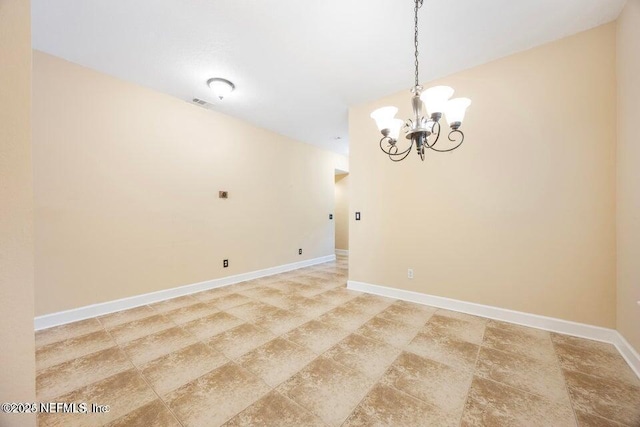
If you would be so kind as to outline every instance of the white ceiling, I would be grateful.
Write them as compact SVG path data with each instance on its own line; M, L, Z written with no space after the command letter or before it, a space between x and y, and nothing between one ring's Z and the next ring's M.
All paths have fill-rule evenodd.
M348 152L347 107L410 88L413 82L413 0L39 0L32 0L34 48L123 79L187 100L197 97L212 103L214 109L299 140L342 153ZM626 0L426 0L420 12L421 78L423 82L477 65L612 21L618 16ZM205 85L209 77L223 77L235 82L236 92L219 102Z

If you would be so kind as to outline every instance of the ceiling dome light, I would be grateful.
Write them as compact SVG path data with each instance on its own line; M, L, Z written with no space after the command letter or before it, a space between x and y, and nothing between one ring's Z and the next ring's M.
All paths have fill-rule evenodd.
M235 89L235 85L230 81L226 79L222 78L212 78L207 81L207 83L210 88L214 93L220 100L227 96Z

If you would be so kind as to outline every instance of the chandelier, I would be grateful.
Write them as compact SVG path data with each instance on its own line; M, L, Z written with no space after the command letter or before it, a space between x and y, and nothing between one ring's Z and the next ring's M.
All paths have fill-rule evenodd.
M471 100L467 98L460 98L450 99L453 94L454 90L447 86L437 86L424 90L419 84L418 37L418 11L424 0L415 0L414 14L415 78L415 84L411 90L412 98L413 119L409 119L405 122L395 117L398 109L392 106L381 107L370 114L383 136L380 142L380 147L384 153L388 155L392 161L399 162L407 157L414 145L420 158L424 161L426 148L438 152L447 152L452 151L459 147L464 140L464 134L460 129L467 107L471 104ZM444 113L450 129L448 136L450 143L445 147L440 146L436 147L441 133L441 120ZM400 149L398 140L400 131L403 126L409 145L406 149ZM425 108L428 116L422 115Z

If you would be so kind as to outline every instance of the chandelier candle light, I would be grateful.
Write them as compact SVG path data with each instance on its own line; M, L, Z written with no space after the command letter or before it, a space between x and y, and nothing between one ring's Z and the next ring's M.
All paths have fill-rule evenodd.
M392 161L398 162L406 158L414 145L420 157L424 161L426 148L439 152L447 152L452 151L459 147L464 140L464 135L460 128L464 118L467 107L471 104L471 100L467 98L460 98L450 99L453 94L454 90L447 86L437 86L424 90L419 84L418 37L418 11L424 0L415 0L415 31L414 35L415 57L415 86L411 89L412 97L413 120L409 118L406 122L395 117L398 109L392 106L388 106L380 108L371 113L371 117L375 120L378 128L383 136L380 142L380 147L384 153L388 155ZM439 139L441 131L441 120L444 114L450 128L448 139L455 144L447 148L434 147ZM411 141L407 149L401 151L398 146L398 140L400 131L403 126L406 134L406 139ZM422 110L426 108L428 116L424 116Z

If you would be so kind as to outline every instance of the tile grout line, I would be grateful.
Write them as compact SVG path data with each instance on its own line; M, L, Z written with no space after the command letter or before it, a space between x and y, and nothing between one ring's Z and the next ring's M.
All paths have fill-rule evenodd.
M367 390L367 391L359 402L355 406L345 419L341 424L343 427L348 420L371 392L373 389L387 373L405 350L400 348L401 353L396 357L380 376L378 376L371 386ZM424 323L422 327L426 325L433 315L433 313ZM416 399L431 406L428 402L425 402L420 399ZM407 393L403 393L411 397L415 398L415 397ZM402 391L398 390L394 387L390 386L392 388L402 393ZM412 338L410 342L414 339ZM417 329L420 330L421 328Z
M353 333L343 329L344 328L339 328L350 334L348 335L321 353L316 353L311 349L307 347L285 338L282 337L292 330L297 328L294 328L289 331L283 333L275 338L280 338L295 345L295 346L303 348L309 351L316 356L294 373L284 380L279 383L275 386L271 388L271 390L281 395L285 398L293 402L298 405L305 410L319 419L326 424L319 415L314 412L296 400L292 399L287 395L283 395L280 391L275 390L283 384L288 381L311 364L322 357L329 359L335 363L349 370L354 372L361 373L361 372L345 365L331 358L323 355L328 351L346 339L350 335ZM318 316L311 318L306 322L299 326L301 326L312 321L318 321L316 320L327 312L318 315ZM248 368L245 368L241 365L239 365L253 374L259 377L259 376ZM231 419L239 414L243 411L249 407L247 407L237 414L230 418ZM353 411L346 416L345 420L349 417ZM262 347L264 344L263 345L256 347L256 349ZM332 309L332 310L336 308L342 306L340 305ZM252 350L244 354L247 354L254 350ZM353 409L357 408L357 404ZM368 389L367 394L370 393ZM366 397L366 393L363 398ZM236 363L235 360L232 362ZM249 405L250 407L253 403ZM376 315L371 316L375 317ZM268 385L268 383L267 386L272 387Z
M549 334L549 339L550 339L556 361L561 374L565 390L569 399L569 401L574 419L575 424L578 425L578 419L572 396L571 395L564 372L559 355L557 352L556 346L554 341L551 337L551 331Z
M618 380L605 377L591 373L564 368L560 368L564 371L571 372L578 374L587 376L593 378L593 379L609 381L619 383L621 383L625 385L633 388L640 389L640 386L630 384L623 380Z
M104 349L89 353L85 355L70 359L60 363L41 369L40 372L59 365L70 362L79 358L88 356L116 347L120 349L117 343L104 327L97 317L95 319L97 320L100 327L102 328L102 332L104 332L108 335L110 340L115 344L105 349ZM80 389L104 380L118 374L120 374L116 373L105 378L91 382L91 383L81 385L81 386L57 396L54 396L51 400L52 400L70 393L72 393ZM69 339L81 338L85 336L96 332L100 332L100 330L68 338ZM66 338L58 341L47 344L47 345L60 343L61 342L66 341ZM37 368L35 374L37 380L38 372ZM37 393L37 383L36 386L36 395ZM44 345L40 347L44 347ZM37 347L36 352L37 354Z
M524 358L532 361L539 364L558 367L558 365L551 361L546 362L529 356L516 353L505 350L499 349L494 348L482 345L480 346L480 350L484 349L501 353L511 356L515 356ZM549 401L554 401L547 396L528 390L493 379L477 373L477 376L483 379L491 380L500 384L511 387L511 388L522 391ZM564 385L564 376L561 372L562 379ZM566 390L566 383L565 388Z
M150 304L146 304L140 307L146 307L151 310L152 314L138 318L126 321L113 325L112 329L129 323L143 320L153 316L159 316L164 319L169 323L175 325L172 327L178 327L189 335L195 338L197 342L204 344L208 348L218 353L226 359L227 359L227 363L233 363L242 369L248 370L250 372L247 368L245 368L238 364L232 359L230 359L225 355L197 336L184 328L183 325L176 322L171 318L166 315L166 313L174 310L175 309L161 311L154 307ZM184 426L182 422L175 414L154 388L147 380L138 367L133 361L127 352L123 348L124 343L122 344L117 341L111 332L106 326L100 319L101 315L93 317L98 323L102 331L106 333L111 341L114 345L110 346L109 348L117 347L125 356L129 362L140 376L148 387L149 387L158 398L172 415L178 421L181 426ZM224 312L229 315L235 317L240 320L245 324L250 324L264 331L274 335L274 339L280 337L285 334L289 332L289 331L282 333L284 334L277 335L266 329L260 327L252 322L247 321L244 319L239 318L230 314L225 311L226 309L235 307L236 306L228 307L222 309L212 304L219 312ZM199 299L194 296L195 302L192 304L187 304L181 307L176 307L175 310L190 306L198 303L202 303L207 304L211 303L215 300L230 295L228 294L215 298L213 298L207 301L203 301ZM342 287L344 285L339 285L339 286L328 288L322 292L321 292L316 295L326 292ZM143 405L111 421L112 422L125 416L145 405ZM101 380L95 381L89 384L85 384L77 389L73 390L74 391L105 379ZM85 334L72 337L70 338L75 338L85 336L100 330ZM153 333L126 342L130 342L155 334ZM256 375L260 381L261 381L271 390L272 388ZM249 297L245 295L245 296L253 301L262 302L254 298ZM64 339L53 342L45 345L53 344L64 341ZM230 419L234 417L247 408L244 408L239 412L231 417ZM81 357L96 353L103 350L101 350L94 352L90 353ZM194 380L187 382L189 383L198 379L203 376L201 375ZM325 313L323 313L318 316L309 320L314 320L320 316ZM156 333L160 333L164 331L164 330L156 332ZM230 292L230 294L234 294L237 292ZM307 298L312 298L317 295L312 296ZM329 311L333 309L337 307L332 307ZM248 407L256 402L252 402ZM163 355L158 357L159 358L167 355ZM76 358L68 360L70 361L76 359ZM214 368L213 370L209 371L210 372L218 368ZM69 361L67 361L60 363L65 363ZM225 331L219 332L224 333ZM202 374L206 375L208 373ZM44 347L44 345L40 347ZM312 413L314 412L308 411Z
M93 351L89 353L71 359L67 359L63 361L41 369L36 369L36 376L43 371L58 366L62 364L67 363L79 358L84 357L90 356L113 347L117 346L117 343L109 335L109 338L113 341L115 345L108 347L104 349ZM69 339L76 339L85 337L93 333L99 332L101 331L94 331L89 333L75 336L57 341L41 346L40 348L48 346L49 345L58 344ZM35 348L37 354L38 348Z
M559 361L559 357L557 353L555 348L555 344L551 338L551 333L550 331L548 337L551 341L552 347L554 351L554 355L560 369L563 381L569 400L573 415L574 415L574 421L577 426L577 416L574 409L573 404L573 400L570 395L562 367L560 365ZM526 390L489 378L481 377L484 379L514 390L516 390L529 395L538 397L550 402L555 402L547 397ZM492 350L502 351L501 350L493 349L490 347L482 346ZM507 350L503 352L519 355L516 353L508 352ZM605 418L599 417L610 421L612 421ZM596 378L600 377L594 376Z
M527 395L535 397L540 398L549 402L555 403L554 401L548 398L543 397L537 394L512 386L490 378L480 377L484 380L492 382L499 385Z
M401 346L386 342L380 339L373 337L366 336L357 331L361 328L359 328L353 332L366 338L376 341L380 343L386 344L403 351L410 351L405 348L415 337L414 335L411 339L408 343ZM403 325L417 330L416 337L422 327L414 327L413 325L403 322L381 318L383 319L380 319L386 321L390 323L399 323ZM370 321L378 315L375 315L361 326L362 327Z
M281 334L276 336L274 339L280 338L298 347L305 349L309 351L316 356L290 376L273 387L266 383L258 374L236 362L237 359L231 361L243 369L245 369L254 375L269 387L271 391L277 393L286 399L292 402L322 421L326 425L327 425L322 418L313 411L308 408L297 401L292 399L287 395L283 395L277 388L289 380L307 367L321 357L324 353L317 354L312 350L302 345L282 337L292 330L305 324L316 319L326 313L323 313L315 317L310 318L305 322L303 324L293 328L292 329ZM224 421L227 422L235 417L239 415L246 410L256 402L251 403L240 411L232 416L228 420ZM240 356L241 357L267 344L266 343L259 346ZM289 310L283 309L290 312L295 313ZM265 303L259 300L256 301ZM250 297L248 297L254 299L256 298ZM261 399L263 396L255 402ZM267 331L271 333L271 331Z
M316 355L316 357L311 360L301 368L284 380L282 381L271 389L281 395L285 398L292 401L317 418L321 420L324 424L328 426L320 416L311 410L301 403L291 398L287 395L285 395L276 389L286 382L288 381L308 366L313 363L320 358L321 355ZM294 342L289 341L297 346L302 347L312 352L311 350ZM247 368L250 372L254 373Z
M333 362L353 372L362 372L357 369L349 367L334 359L325 355L328 351L337 346L353 334L358 335L370 340L387 345L394 348L401 353L389 364L384 372L376 378L371 387L368 388L364 396L347 416L343 422L344 424L368 395L375 386L379 384L381 380L391 368L403 352L407 351L412 354L416 354L406 348L415 338L415 335L408 343L401 346L396 346L379 339L365 336L358 332L363 326L378 316L390 307L394 303L399 300L393 299L392 303L386 306L386 307L367 318L367 320L354 329L339 327L349 334L340 340L321 353L315 355L317 356L276 386L272 387L263 380L260 376L249 369L242 366L236 360L262 346L268 344L268 342L260 345L255 348L248 351L239 356L235 359L231 359L194 334L187 330L182 326L186 323L179 324L167 315L165 314L172 311L191 306L187 304L187 305L170 310L161 312L150 304L143 305L146 307L150 308L153 312L178 327L189 335L196 338L196 342L204 344L206 346L222 356L228 361L224 363L232 363L240 368L245 370L257 377L268 387L270 391L276 392L284 398L290 401L304 409L308 412L315 415L315 412L309 410L301 404L276 390L276 388L280 386L285 382L289 380L296 375L310 364L322 357L327 358ZM222 309L217 307L213 302L218 299L233 294L242 295L252 301L256 301L268 305L275 307L282 310L296 314L296 313L287 308L282 308L263 301L258 298L243 294L243 289L234 292L230 289L228 294L213 298L207 301L201 300L194 296L198 293L192 295L195 301L194 304L199 303L210 304L219 312L223 312L242 321L242 323L251 325L261 330L269 333L275 337L271 340L279 338L287 341L299 347L307 348L309 350L307 347L292 341L283 338L283 336L308 322L314 321L319 321L318 319L324 315L346 304L354 299L367 293L354 291L360 294L348 300L341 301L336 307L333 303L328 304L333 306L332 308L319 314L312 318L308 318L302 325L299 325L289 330L278 334L264 328L259 324L259 320L267 316L267 315L260 316L259 318L254 321L249 321L230 314L226 310L245 304L240 304ZM183 425L182 421L178 418L168 406L168 405L151 385L138 367L133 361L127 352L123 349L124 342L122 345L116 341L114 337L99 318L99 315L93 318L99 321L98 322L103 331L106 332L110 339L115 345L112 347L116 347L125 354L129 362L136 370L146 384L163 403L178 422ZM485 345L484 339L488 328L485 317L485 325L481 341L478 347L476 358L473 370L471 372L472 377L461 416L460 423L462 423L462 418L464 415L464 409L469 400L470 393L473 383L473 377L475 377L478 367L480 351L484 348L528 358L547 364L546 361L541 360L507 350L496 349ZM546 339L551 340L552 347L554 354L555 363L548 363L552 366L559 367L561 372L566 394L567 392L574 417L574 422L577 422L577 415L575 411L574 403L570 393L564 370L560 363L560 357L557 351L556 344L551 337L551 332ZM508 388L522 392L526 394L538 397L548 401L555 402L553 400L535 393L513 386L479 375L479 377ZM330 292L337 289L345 289L343 283L341 285L324 289L322 292L309 296L302 295L304 298L313 299L327 292ZM265 394L229 418L226 422L243 412L265 396ZM429 404L421 399L409 393L399 390L392 386L388 386L394 390L418 400L424 403ZM132 322L142 320L151 316L147 316L132 320L115 325L112 329L121 325ZM601 378L600 376L586 373L577 370L576 372L590 376L594 378ZM278 289L276 281L273 283L265 286L274 289ZM234 328L230 328L220 332L207 339L208 342L213 337L223 333ZM81 337L92 333L91 332L71 338ZM295 280L295 277L291 278L284 278L281 280ZM52 344L64 341L64 339L59 341L55 341L48 344ZM257 285L250 288L246 288L247 291L261 285ZM410 327L412 325L402 322L398 322ZM202 375L197 378L186 383L187 384L200 378ZM421 355L417 354L418 357L429 359ZM218 368L214 368L214 369L204 374L205 375ZM422 328L428 323L428 319L423 325ZM207 316L202 316L193 320L196 320ZM130 413L140 408L137 408L127 413ZM388 321L392 321L392 319L383 319ZM237 284L247 283L248 281ZM432 315L438 312L436 310ZM419 334L420 328L417 328ZM311 353L315 353L312 349ZM124 414L123 417L127 415L128 414ZM156 333L162 332L161 330ZM85 387L86 385L81 386ZM332 273L336 274L340 273Z
M441 364L457 371L465 371L467 370L438 361L429 358L413 352L406 348L400 349L401 353L409 353L423 359L440 364ZM424 400L423 399L408 392L398 389L392 385L387 386L401 393L411 397L437 409L441 409L431 403ZM400 356L400 354L389 366L382 376L377 380L377 383L382 379ZM430 319L437 313L435 311L430 317L430 318L426 320L424 324L420 329L424 328L428 324ZM472 378L474 374L474 369L469 372ZM479 344L478 354L476 357L476 364L477 362L480 348ZM464 411L464 404L462 408ZM463 340L467 342L469 341ZM483 334L484 337L484 331Z
M230 358L222 352L218 350L209 343L210 339L225 332L243 324L252 324L252 323L226 312L225 309L221 309L214 305L220 312L223 312L242 321L240 325L233 327L207 338L206 342L194 334L182 327L182 325L177 325L187 333L195 337L198 342L204 345L211 350L219 354L227 360L227 362L220 366L215 368L180 386L173 390L176 390L199 379L204 376L230 363L231 363L237 366L241 369L248 371L271 390L273 390L270 385L266 383L263 379L248 369L239 364L233 359ZM240 414L265 396L270 392L267 392L225 420L220 426L229 421ZM245 296L253 301L258 301L253 298ZM207 302L212 303L215 298ZM233 308L234 306L226 308Z
M225 421L225 423L231 421L236 417L240 415L252 406L257 402L272 392L277 394L283 398L298 406L308 413L322 422L325 426L329 427L329 424L327 424L317 415L312 411L307 408L300 403L283 394L277 390L274 387L266 394L250 404L245 408Z
M308 363L304 365L301 369L297 371L288 378L284 380L276 386L272 387L268 384L258 375L249 369L243 366L237 362L238 358L239 358L269 343L267 342L239 356L235 359L229 359L231 363L235 364L240 368L246 370L253 375L270 389L270 391L255 401L251 403L227 419L225 423L231 420L246 410L272 391L282 396L286 399L291 401L299 406L308 412L324 422L319 416L298 402L289 398L288 396L285 396L276 389L278 387L282 384L290 379L310 364L317 360L322 354L318 355ZM301 345L281 337L290 331L285 332L279 335L275 335L270 331L257 325L252 322L247 322L246 320L238 318L244 322L244 323L251 324L256 327L271 334L275 336L275 339L280 338L293 344L299 347L307 348ZM271 305L262 301L253 297L245 296L249 298L254 301L260 302L264 304ZM211 347L211 345L207 343L203 343L206 345L216 351L218 351L215 348ZM307 322L317 319L318 315L317 317L312 318ZM308 349L310 351L315 354L312 350ZM232 316L232 314L226 313ZM229 308L234 308L232 307L226 307ZM285 311L290 311L289 309ZM273 341L273 339L269 341ZM223 356L227 356L223 354ZM243 304L238 304L241 305ZM220 310L223 311L225 310Z
M353 330L348 330L346 329L344 330L350 334L348 335L355 334L361 335L357 333L357 330L363 326L365 324L375 317L379 315L386 310L389 306L393 304L393 302L378 312L370 316L363 324L358 326L359 327ZM331 309L324 313L322 313L317 316L313 318L310 318L307 322L312 320L316 320L323 315L339 307L340 307L348 302L353 299L352 297L352 299L344 301L342 303L337 306L335 306ZM324 352L319 354L319 355L310 362L308 363L311 363L318 358L323 355L330 349L334 347L348 337L348 336L344 338ZM268 332L273 334L274 335L278 338L280 338L287 333L291 331L290 330L282 333L280 334L275 334L270 331L267 330ZM256 325L254 322L248 321L244 319L239 319L242 320L244 324L245 323L252 324L257 327L263 330L264 330L264 328L260 328L260 326ZM325 292L328 292L334 289L337 289L341 287L334 287L336 288L326 289L325 291L315 295L309 298L312 298ZM369 337L365 337L365 338L370 339L377 342L383 343L387 345L389 345L389 344L383 341L380 341L374 338ZM244 296L254 301L257 301L263 303L265 303L264 302L254 297L250 297L246 295ZM349 367L341 364L340 362L336 361L332 358L330 359L333 360L333 361L351 370L352 368ZM392 345L393 348L394 346L397 350L402 351L408 351L404 348L399 348ZM477 365L478 357L479 353L478 354L476 357L476 367ZM181 324L176 325L180 327L184 330L184 329ZM203 341L198 338L196 337L199 343ZM222 311L227 310L225 309L219 309L216 307L218 310ZM213 299L207 302L211 302L216 299L214 297L214 299ZM286 311L290 311L291 310L282 309ZM375 382L377 383L380 379L381 377ZM409 395L415 398L416 397L409 394L407 395ZM295 343L294 344L298 346L300 345L296 343ZM236 363L235 360L232 360L232 362ZM161 314L164 312L160 312L157 314ZM173 322L173 321L171 322L175 324L178 322ZM271 305L272 304L266 303L265 304ZM194 335L189 333L189 331L186 332L190 334L191 335ZM274 389L278 386L271 388L273 389ZM234 308L232 307L227 307L228 310L228 308ZM198 300L198 301L202 302L203 301ZM155 308L154 310L157 312L157 311ZM167 317L165 316L163 315L163 317ZM486 332L486 328L485 326L485 330ZM483 332L483 336L484 338L484 334ZM120 345L116 343L118 346ZM267 386L271 387L267 384ZM114 341L116 341L112 339L114 338L111 339ZM256 347L259 348L260 346ZM479 348L478 353L480 350ZM303 368L300 369L304 369L304 366ZM301 405L300 405L301 407L303 406ZM358 297L353 297L356 298ZM241 305L243 304L238 304ZM278 306L273 306L276 307ZM426 321L425 324L427 323ZM410 326L412 325L407 325ZM249 350L252 351L254 350ZM307 366L306 364L305 367ZM406 394L408 393L403 393Z
M357 328L353 330L343 329L345 328L339 328L342 329L350 335L353 334L357 334L357 330L363 325L375 317L379 315L389 308L392 305L397 301L393 300L390 304L387 305L379 311L376 312L372 314L371 315L365 322ZM195 336L189 332L190 331L184 329L181 324L178 324L171 319L167 319L172 323L179 327L183 330L190 335L194 336L198 342L202 342L210 348L219 353L220 353L217 349L213 348L209 345L201 340L196 336ZM317 320L318 318L323 316L325 314L339 307L340 307L356 298L357 298L357 296L355 297L350 299L337 306L335 306L330 310L315 317L310 319L309 321L313 320ZM329 350L337 345L345 339L348 338L348 334L347 336L332 346L328 349L321 353L309 363L311 363L318 358L323 355ZM164 314L166 310L162 312L150 306L149 307L157 314L155 315L159 315L164 318L168 317ZM390 345L384 341L380 341L374 338L366 337L363 336L364 338L381 343L386 345ZM402 347L398 347L391 345L389 346L394 347L400 352L404 351L408 351L406 348ZM345 365L331 358L333 361L350 370L354 369L350 367ZM253 322L248 321L244 319L239 318L239 320L242 320L244 324L245 323L249 324L253 324ZM215 307L221 311L225 311L227 309L231 308L236 307L243 304L240 304L236 306L228 307L225 309L220 309L217 307ZM112 340L113 341L117 344L119 348L123 348L115 341L110 333L109 334ZM257 298L247 297L254 301L265 303L261 301L256 299ZM414 326L405 322L398 322L405 325L406 326ZM286 334L288 331L276 336L277 337L282 337L282 335ZM423 327L427 324L429 319L427 319L422 326ZM214 298L208 302L213 303ZM419 332L420 327L416 327L416 328ZM432 317L435 312L431 314L430 318ZM134 319L136 320L131 320L133 321L140 320L142 319ZM407 394L415 398L418 398L416 397L409 394ZM102 326L104 327L105 326L99 321ZM237 364L232 358L231 361L232 361ZM123 324L130 323L128 322L124 322ZM295 343L297 346L299 346L299 344ZM134 367L136 367L137 369L137 367L134 363ZM418 400L422 401L419 397ZM267 332L271 333L271 330ZM125 353L128 358L128 354ZM362 336L363 335L358 334L358 335ZM377 380L379 381L381 377ZM254 326L258 326L256 325L254 324ZM109 332L108 330L105 332ZM304 369L304 367L300 369ZM355 370L356 372L359 370ZM270 387L268 384L266 385ZM325 291L328 292L329 290ZM219 297L222 298L223 296ZM260 346L256 347L259 348ZM307 366L306 364L305 367Z
M41 371L55 367L63 364L68 363L77 359L94 355L100 352L108 350L116 347L123 352L129 361L131 362L128 357L126 353L119 345L108 330L104 326L97 316L91 319L95 319L101 327L101 331L107 334L110 340L114 344L106 348L88 353L84 355L69 359L62 362L40 370ZM120 373L120 372L101 379L85 384L77 388L64 393L56 397L62 396L62 395L74 392L82 388L96 383L104 380ZM69 339L75 339L84 337L93 333L100 332L100 330L89 332L89 333L71 337ZM62 340L50 343L51 344L55 344L60 343L67 340L66 338ZM36 377L38 373L36 369ZM135 367L135 365L131 364Z
M173 319L167 317L165 314L167 310L163 311L160 311L150 305L146 305L156 314L151 314L148 316L142 317L138 319L133 319L128 322L124 322L113 326L116 327L128 323L145 319L149 317L157 315L167 320L171 323L179 327L188 334L195 338L197 342L203 343L205 345L220 354L227 359L227 363L231 362L239 366L244 369L247 369L248 371L254 373L249 369L245 368L238 364L235 359L230 359L216 349L193 334L189 331L183 328L181 324L177 324ZM171 410L167 405L165 401L159 395L153 387L146 379L142 373L129 356L120 343L118 343L110 332L106 327L100 320L100 319L96 317L100 325L103 329L109 336L109 337L114 344L114 347L118 347L125 355L131 364L141 376L145 382L154 392L176 419L181 423L177 416ZM314 361L321 357L328 358L334 362L347 369L355 372L359 372L359 371L343 364L336 360L323 355L332 348L336 346L343 341L349 337L347 336L354 334L357 329L363 325L361 325L355 330L348 330L341 327L339 328L344 330L343 331L349 333L346 337L339 341L328 349L323 352L316 355L317 356L291 376L276 386L272 387L265 383L266 386L275 391L278 386L283 383L290 379L291 377L299 372ZM356 298L361 295L355 297L343 302L339 305L334 307L326 312L320 314L313 318L309 318L308 322L314 320L316 320L328 312L333 310L336 308L340 307L345 304ZM368 322L370 320L386 310L388 308L395 302L395 300L389 304L381 310L377 312L372 314L363 324ZM274 337L276 338L280 338L285 340L297 346L302 348L306 348L306 347L292 341L286 339L281 337L291 331L288 331ZM234 317L236 317L225 311L227 309L232 308L237 306L232 306L225 309L220 309L216 307L220 312L224 312ZM370 339L373 341L387 345L390 344L367 337L362 337L366 339ZM312 414L314 414L314 412L308 409L299 403L295 402L297 404ZM237 318L242 321L246 324L252 324L254 323L243 319ZM255 298L247 297L254 301L265 303ZM257 327L267 332L271 333L271 331L266 330L254 324ZM401 352L404 350L395 346L395 349ZM328 289L324 292L327 292L341 287L335 287L337 288ZM230 419L234 417L247 408L245 408L239 412L230 418ZM212 303L214 299L207 302ZM376 382L382 377L380 376ZM196 381L199 377L192 381ZM128 414L124 414L123 417L127 415ZM189 306L188 304L183 307ZM254 403L253 401L249 406ZM284 396L285 397L290 400L288 397ZM164 357L163 355L159 357ZM255 348L259 348L259 346ZM259 376L255 374L255 372L254 375ZM280 394L282 393L277 392ZM154 334L149 334L152 335ZM140 337L143 338L145 337ZM131 340L134 341L136 340ZM383 374L384 376L384 371Z
M464 418L464 414L469 400L471 391L479 360L480 353L482 348L482 344L484 343L484 339L488 325L488 322L485 323L483 330L482 338L478 347L476 358L473 369L471 373L471 379L464 404L460 416L460 420L458 425L461 426Z
M431 360L438 363L457 370L461 369L460 367L452 365L448 363L440 361L435 360L417 353L409 348L408 347L413 340L420 334L420 330L426 326L431 318L431 317L437 313L435 311L431 316L425 323L423 326L416 328L419 330L416 334L408 343L401 346L398 346L378 340L378 339L365 336L365 337L391 346L399 349L404 352L410 353L419 357L425 359ZM406 326L412 327L414 326L404 322L393 320L385 319L381 319L391 322L400 323ZM481 348L481 344L478 344L462 339L459 340L467 343L472 344ZM465 322L470 323L469 321L463 320ZM484 331L483 336L484 338Z
M486 332L486 328L487 326L485 324L485 328L483 332L483 338L480 345L478 347L478 353L476 356L476 362L475 366L477 367L478 357L479 359L479 353L481 349L481 347L485 347L484 342L484 332ZM347 338L345 337L344 339L335 344L324 352L320 354L314 359L308 363L305 367L309 364L316 360L320 357L324 355L327 351L334 347ZM366 321L363 324L363 325L386 310L391 304L390 305L381 310L381 311L374 314ZM547 399L543 396L541 396L536 393L532 393L525 390L522 390L518 388L514 389L533 395ZM338 361L337 361L332 358L329 358L333 361L348 369L352 370L353 368L344 365ZM368 337L364 337L374 341L388 345L390 345L384 341L380 341L374 338ZM360 335L357 331L362 325L359 326L359 327L354 330L350 331L346 330L351 334L356 334ZM320 317L324 314L331 311L331 310L328 311L314 318L312 318L308 321L316 320ZM520 356L527 357L527 356L516 354L518 353L507 352L506 353L510 354L514 354L518 356ZM332 310L341 306L347 302L349 301L345 301L344 303L333 308ZM500 382L497 383L503 385L513 388L514 388L506 384L504 384ZM403 392L403 394L406 394L414 398L416 398L415 396ZM374 384L374 385L378 383L378 381L383 377L379 377ZM277 336L280 337L288 332L285 332ZM407 351L406 349L402 348L399 349L401 351ZM299 404L300 403L294 402L299 405L304 408L304 406ZM274 387L273 389L277 388L281 383L280 384ZM283 383L287 381L289 379L287 379L283 381ZM370 391L370 388L367 393L367 395ZM298 346L300 345L296 343L292 343L298 345ZM494 349L494 350L499 351L501 350ZM361 400L358 404L358 405L362 402ZM300 369L300 370L304 369L304 367ZM312 411L308 411L312 413L314 412ZM399 348L397 346L396 349L398 349ZM399 390L397 390L401 392L403 391ZM423 400L419 399L417 399L421 401ZM417 355L421 357L423 356ZM391 363L393 364L395 361ZM469 391L471 387L472 386L470 386ZM468 398L468 394L467 392L467 396ZM352 411L349 415L351 415ZM490 348L491 347L486 347L488 348ZM494 382L496 381L491 380ZM305 408L305 409L309 410L306 408ZM426 321L425 324L427 323ZM407 325L410 326L412 325ZM557 353L556 356L557 358ZM542 362L544 361L539 361ZM429 402L424 402L427 403ZM357 404L356 406L357 409Z
M636 384L631 383L626 379L613 379L609 377L598 375L591 373L578 370L563 368L561 365L561 369L604 379L619 382L638 388L640 387L640 381ZM625 368L628 368L632 375L635 380L635 372L629 367L624 359L620 354L614 344L608 343L603 343L612 346L617 351L609 354L615 357L620 357L625 364ZM592 351L590 350L586 350L577 345L570 343L562 343L562 345L567 346L573 349L581 351ZM555 342L554 344L554 353L555 351ZM586 341L592 341L591 339Z
M561 371L566 385L568 390L568 385L566 382L565 372L571 372L589 377L597 381L605 380L606 381L612 381L618 383L622 383L628 386L635 388L640 389L640 387L633 385L628 384L626 381L620 380L615 380L590 373L570 369L562 368L561 366ZM619 421L612 420L597 414L588 413L588 415L595 416L600 419L605 420L621 427L625 427L629 425L623 423ZM573 399L569 392L569 398L573 410ZM576 416L576 423L577 421L577 413ZM574 411L575 414L575 408Z
M504 353L508 355L512 355L529 359L535 362L545 365L554 365L560 369L560 371L565 389L574 413L574 421L578 422L575 413L571 397L569 393L564 374L558 360L558 356L555 350L555 346L552 339L551 342L555 358L557 363L543 361L530 356L517 353L507 350L493 348L485 345L484 338L479 350L483 348L493 351ZM518 387L490 378L488 378L482 375L477 375L479 377L524 393L555 403L555 401L546 396ZM548 338L551 339L551 332L549 332ZM487 328L496 328L491 326L487 326ZM474 370L474 377L476 375Z
M123 349L121 345L116 340L116 344L118 347L125 355L136 371L140 377L156 396L174 418L180 425L180 426L185 427L181 420L177 416L155 389L148 381L144 375L133 361L127 352ZM146 405L143 405L139 407L122 416L117 418L111 422L115 421ZM105 328L106 331L112 338L115 342L115 340L109 331ZM147 306L156 312L158 312L148 305ZM171 319L167 319L171 322L175 324Z

